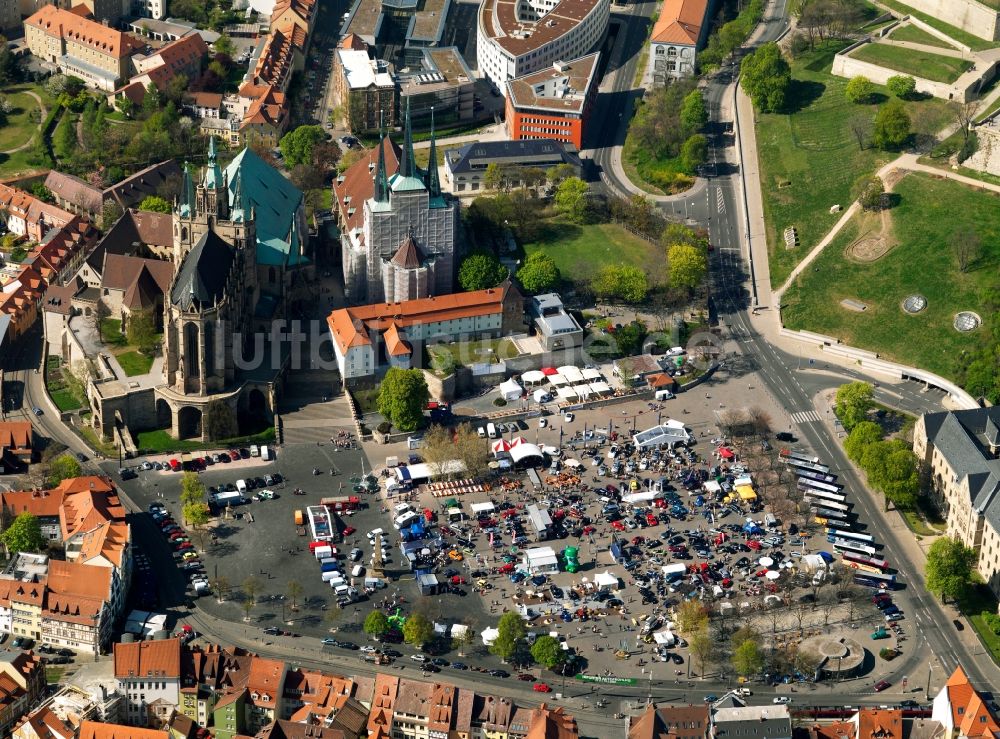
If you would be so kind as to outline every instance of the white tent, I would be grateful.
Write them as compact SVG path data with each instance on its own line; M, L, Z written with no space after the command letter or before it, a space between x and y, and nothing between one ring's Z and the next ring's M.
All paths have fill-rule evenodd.
M578 468L582 466L582 464L579 460L575 459L564 459L564 465L568 467L574 468Z
M671 631L667 630L656 632L652 635L654 640L657 645L669 647L673 646L676 642L676 637Z
M611 388L609 384L603 381L590 383L589 387L592 393L603 395L611 392Z
M545 374L538 370L531 370L522 374L521 378L524 383L531 384L539 383L544 381L546 377Z
M501 395L506 401L515 400L523 395L523 390L519 384L513 379L509 379L501 384L498 389Z
M471 504L471 511L476 514L483 513L493 513L495 510L495 505L491 502L485 502L481 503L475 503Z
M609 590L618 590L619 586L619 579L620 578L606 571L605 572L596 574L594 577L594 584L600 591Z
M798 559L798 566L802 569L809 572L826 570L826 563L822 556L815 554L808 554Z
M552 385L557 387L569 384L568 381L564 376L560 374L556 374L548 376L548 380Z
M558 368L560 374L566 378L569 383L574 384L583 381L584 377L580 369L573 365L567 365Z
M588 380L598 380L603 379L601 372L595 368L585 368L582 372L584 379Z
M576 392L573 388L567 387L558 387L557 392L559 397L567 400L577 398L578 396Z
M488 647L492 645L499 636L499 630L493 627L487 627L481 631L481 636L483 644Z
M523 443L512 445L510 452L511 459L515 464L523 460L532 457L543 458L542 450L534 444L525 442Z

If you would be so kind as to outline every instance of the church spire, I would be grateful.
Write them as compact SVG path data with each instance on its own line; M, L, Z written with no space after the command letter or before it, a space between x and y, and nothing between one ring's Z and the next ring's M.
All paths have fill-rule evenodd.
M241 168L237 168L234 179L234 190L233 203L231 217L232 221L241 221L245 219L245 209L242 185Z
M184 216L190 216L194 205L194 187L189 166L185 161L183 168L182 182L180 202L180 214Z
M432 105L431 110L431 123L430 140L429 161L426 182L427 189L431 198L439 197L441 193L437 162L436 144L434 130L434 109Z
M413 145L411 120L410 111L410 100L408 96L406 105L404 131L404 143L399 170L402 177L416 177L416 166Z
M209 137L209 144L206 169L203 184L205 188L212 189L216 189L220 187L222 182L222 174L217 161L215 139L214 135Z
M386 202L388 199L388 181L384 154L385 148L385 137L382 129L381 110L380 115L379 131L380 135L378 156L375 174L375 179L374 200L377 202Z

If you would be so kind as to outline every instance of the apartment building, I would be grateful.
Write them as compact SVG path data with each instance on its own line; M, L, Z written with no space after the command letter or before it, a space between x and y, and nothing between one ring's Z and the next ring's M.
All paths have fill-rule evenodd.
M665 0L657 20L650 34L650 47L645 75L653 84L661 86L673 79L692 77L696 70L696 54L706 41L710 25L709 20L714 0Z
M99 566L56 560L50 560L40 615L40 638L44 643L57 648L66 648L93 654L101 652L111 641L113 625L120 611L123 600L117 604L118 611L113 610L112 599L112 569Z
M22 190L8 185L0 184L0 206L6 217L6 224L9 231L35 242L40 242L47 231L55 228L62 228L73 220L74 214L56 206L45 202Z
M389 129L395 125L397 114L397 94L396 83L385 62L369 58L368 51L345 48L339 48L334 51L334 61L332 77L335 103L344 111L344 122L354 133Z
M987 739L1000 735L1000 721L988 702L986 696L975 689L963 669L959 665L933 700L931 718L940 725L941 731L936 735L942 739Z
M161 640L114 644L114 673L119 692L124 698L124 713L126 722L132 726L163 726L180 704L182 646L179 639Z
M595 53L570 61L556 61L553 66L507 81L505 120L508 136L511 140L532 139L550 139L573 145L578 150L584 148L585 129L597 94L598 83L597 74L600 53Z
M924 414L915 424L913 445L914 453L922 460L929 472L932 489L946 521L946 532L977 551L977 570L994 592L1000 594L1000 406Z
M63 73L79 77L89 86L110 92L116 89L127 76L132 55L144 46L141 41L95 20L78 6L72 10L65 10L54 5L45 5L24 21L25 42L32 54Z
M283 706L284 685L286 666L282 661L257 657L252 661L247 682L247 688L250 700L247 705L247 723L250 733L255 734L266 726L282 716Z
M233 703L237 693L244 692L249 679L253 655L245 650L237 647L221 647L217 645L209 645L205 648L197 647L185 648L182 653L181 704L178 710L202 727L211 726L213 715L220 703ZM224 721L222 727L216 726L217 732L223 732L230 721ZM234 725L233 730L240 728Z
M0 651L0 735L8 736L15 725L44 694L47 685L44 662L30 651L25 652L17 651Z
M29 421L5 421L0 423L0 472L6 473L20 471L24 471L27 465L34 461L35 451L33 427Z

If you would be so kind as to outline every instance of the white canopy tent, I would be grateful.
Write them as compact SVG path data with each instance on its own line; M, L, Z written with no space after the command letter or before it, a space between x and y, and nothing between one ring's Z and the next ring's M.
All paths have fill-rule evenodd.
M557 393L560 398L568 400L574 399L578 397L576 390L572 388L568 387L560 387L557 389Z
M602 373L596 368L586 368L582 370L583 378L589 381L592 380L599 380L603 379Z
M573 365L567 365L558 368L559 373L566 378L569 383L574 384L581 382L584 380L583 374L579 368Z
M522 374L521 377L522 381L527 384L536 384L542 382L546 379L546 375L538 370L531 370Z
M592 393L602 395L610 393L612 389L608 383L603 381L590 383L589 388Z
M523 389L513 378L501 383L498 389L502 398L509 401L514 400L521 397L523 393Z
M619 578L607 571L595 574L593 582L595 586L601 591L610 590L618 590L619 586Z
M510 457L515 464L531 457L536 457L540 459L543 457L541 449L535 444L526 442L512 445L510 452Z
M552 385L557 387L562 386L569 384L566 378L560 374L548 376L548 380Z
M481 631L481 638L484 645L488 647L492 645L499 636L499 630L493 627L487 627Z

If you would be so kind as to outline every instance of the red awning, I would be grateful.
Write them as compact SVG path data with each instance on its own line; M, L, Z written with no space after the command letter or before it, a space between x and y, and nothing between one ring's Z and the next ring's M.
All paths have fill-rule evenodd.
M545 376L550 376L558 374L558 369L551 367L545 367L540 370Z
M733 451L728 448L724 447L720 447L718 450L720 455L723 459L731 459L735 456Z

